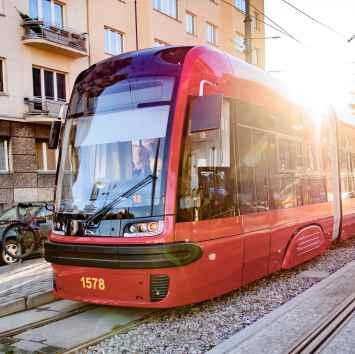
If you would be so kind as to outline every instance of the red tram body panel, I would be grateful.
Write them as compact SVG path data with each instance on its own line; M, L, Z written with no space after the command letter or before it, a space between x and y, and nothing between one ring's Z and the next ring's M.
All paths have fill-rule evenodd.
M293 267L323 253L338 236L345 239L354 234L355 220L351 197L345 201L341 231L341 158L334 152L338 137L334 133L335 119L330 118L325 124L322 146L318 146L308 114L290 100L262 71L222 53L205 47L170 47L125 54L97 64L79 76L76 84L79 98L73 95L62 139L62 158L58 172L55 226L45 250L45 258L53 264L56 297L119 306L167 308L193 303L219 296L276 271ZM223 96L220 127L192 132L191 101L193 97ZM161 184L147 187L130 187L137 190L128 196L119 198L116 214L104 207L117 196L116 187L142 171L131 166L142 166L140 155L150 162L148 169ZM166 136L162 131L137 134L140 126L133 113L152 123L158 113L170 109L166 125ZM113 111L122 96L132 111L124 106L117 108L123 123L117 125ZM96 125L95 119L105 121L120 137L115 142L114 134ZM168 106L164 91L171 86L171 75L175 78ZM72 109L80 104L88 109L87 115ZM96 136L101 142L95 142L90 129L103 129ZM136 127L128 136L124 128L129 122ZM87 178L82 170L91 171L90 166L96 170ZM198 118L201 125L208 112ZM155 160L148 153L149 148L154 151ZM144 89L152 98L147 102ZM153 139L158 148L151 149ZM164 150L159 148L163 138ZM158 84L156 77L164 77ZM79 103L84 96L86 104Z

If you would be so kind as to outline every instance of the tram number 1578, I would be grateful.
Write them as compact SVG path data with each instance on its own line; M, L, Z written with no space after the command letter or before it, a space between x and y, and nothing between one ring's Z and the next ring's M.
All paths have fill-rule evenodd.
M97 290L95 289L102 290L102 292L106 288L104 279L103 278L89 277L81 277L80 280L83 289L90 289Z

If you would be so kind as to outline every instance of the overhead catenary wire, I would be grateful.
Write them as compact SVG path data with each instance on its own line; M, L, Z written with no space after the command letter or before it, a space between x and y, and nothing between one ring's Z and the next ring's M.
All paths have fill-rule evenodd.
M249 4L251 8L252 8L259 13L266 19L272 23L274 25L271 25L262 20L259 19L254 17L256 20L261 22L279 32L282 33L287 36L299 43L299 44L304 45L304 43L298 39L289 32L275 21L268 16L261 10L255 6L251 4Z
M297 7L288 1L286 0L279 0L295 10L299 13L308 18L319 25L338 35L339 37L340 35L343 39L348 40L345 35L341 33L329 25L317 19L313 16L309 14L303 10Z
M301 45L305 46L305 44L299 40L294 36L286 30L275 21L273 20L269 17L265 15L265 13L251 4L250 3L250 7L251 7L258 12L265 18L274 24L272 24L268 23L261 19L251 16L251 18L269 27L282 34L287 36L295 41ZM235 9L237 9L235 5L226 0L222 0L224 3L230 6Z
M257 21L266 25L271 28L288 37L292 39L298 43L303 46L307 46L305 44L292 35L287 32L285 32L270 24L258 18L251 16L251 18L256 20Z

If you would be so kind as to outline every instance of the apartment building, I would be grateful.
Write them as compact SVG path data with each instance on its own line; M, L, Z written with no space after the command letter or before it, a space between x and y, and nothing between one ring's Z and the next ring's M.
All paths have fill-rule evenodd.
M65 111L72 87L78 73L94 63L113 55L142 48L164 45L188 45L199 44L212 46L243 59L245 55L244 50L244 34L245 0L57 0L0 0L0 210L11 204L23 201L48 201L53 199L53 187L55 180L55 170L57 159L57 152L48 149L48 138L50 123ZM263 68L265 60L263 12L263 0L251 0L252 34L252 59L254 64Z

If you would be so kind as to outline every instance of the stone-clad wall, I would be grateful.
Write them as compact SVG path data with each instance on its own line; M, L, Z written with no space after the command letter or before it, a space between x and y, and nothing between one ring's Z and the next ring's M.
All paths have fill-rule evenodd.
M53 198L53 190L55 179L55 175L37 171L36 156L36 147L35 145L36 139L48 139L49 131L49 126L43 125L13 122L4 121L0 121L0 136L9 138L9 173L0 173L0 204L11 205L18 202L35 201L51 201Z

